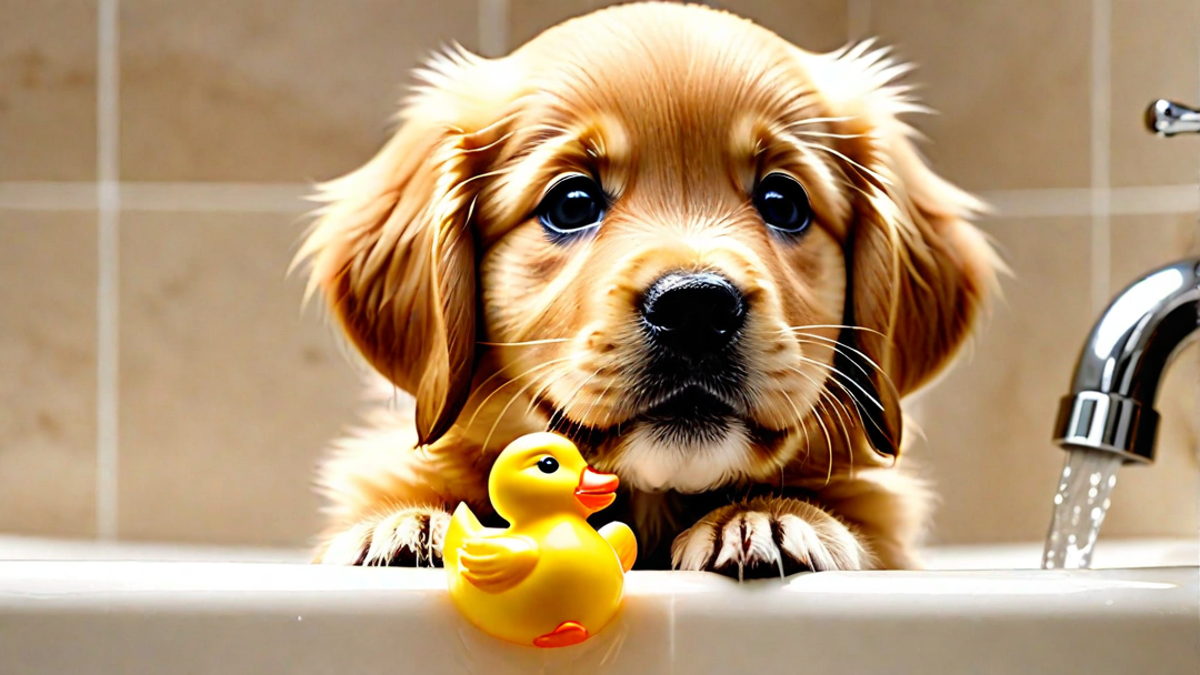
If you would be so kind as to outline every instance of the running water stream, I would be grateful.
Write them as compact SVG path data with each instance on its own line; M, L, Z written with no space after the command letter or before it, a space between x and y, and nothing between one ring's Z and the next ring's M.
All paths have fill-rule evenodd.
M1053 519L1045 545L1042 569L1085 569L1090 566L1093 548L1110 503L1110 494L1116 483L1116 473L1124 460L1118 453L1084 449L1074 449L1068 451L1054 503Z

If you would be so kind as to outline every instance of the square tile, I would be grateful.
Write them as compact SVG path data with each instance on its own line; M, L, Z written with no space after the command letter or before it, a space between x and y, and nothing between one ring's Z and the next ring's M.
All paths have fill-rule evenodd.
M1194 344L1177 356L1160 387L1155 406L1161 416L1154 466L1128 466L1120 472L1102 532L1107 537L1134 536L1194 536L1200 527L1197 498L1200 493L1200 403L1200 345ZM1200 256L1200 225L1195 214L1119 216L1112 221L1112 288L1114 295L1127 285L1152 270L1186 256Z
M1111 112L1111 183L1116 186L1175 184L1193 184L1200 180L1200 136L1186 135L1165 139L1156 137L1146 130L1142 115L1152 100L1164 98L1193 106L1200 105L1200 4L1192 0L1114 0L1112 5Z
M871 2L871 32L880 36L880 44L895 46L900 57L919 66L906 80L921 86L916 95L939 114L911 117L911 121L933 141L923 147L935 168L967 189L1018 189L1086 187L1090 185L1090 100L1091 0L1006 0L1002 2L963 2L959 0L906 0L905 2Z
M332 328L301 312L302 279L285 283L284 274L302 228L289 215L141 213L124 215L121 225L121 305L119 531L121 538L264 545L305 545L318 531L318 500L310 488L317 458L343 428L357 421L355 414L361 394L358 375L344 357Z
M1050 441L1060 398L1067 392L1078 353L1092 324L1088 277L1091 227L1087 217L986 221L982 226L995 240L1017 277L1003 281L1005 300L996 303L991 318L984 323L974 343L942 382L919 395L920 423L926 439L917 443L908 461L933 481L939 499L932 539L939 543L960 543L1041 540L1048 527L1056 479L1066 455Z
M39 180L92 180L97 166L96 113L97 10L95 0L20 0L0 3L0 180L18 181Z
M303 181L329 178L361 165L376 151L385 138L411 69L438 47L456 41L471 49L477 45L477 0L358 0L349 4L310 0L221 0L203 3L182 3L169 0L127 0L121 3L121 154L123 179L151 181Z
M0 212L0 341L0 479L0 531L49 536L83 536L95 534L96 430L96 348L97 226L94 212Z

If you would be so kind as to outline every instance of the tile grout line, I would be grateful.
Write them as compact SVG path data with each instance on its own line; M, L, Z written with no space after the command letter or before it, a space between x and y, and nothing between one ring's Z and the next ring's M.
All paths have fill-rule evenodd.
M1099 313L1109 303L1111 266L1111 212L1112 203L1110 166L1111 156L1111 37L1112 9L1111 0L1092 0L1091 70L1091 245L1091 302L1093 313Z
M508 0L478 0L477 18L478 44L479 51L486 57L493 58L502 56L508 51L508 22L509 4Z
M96 203L98 214L97 344L97 400L96 537L101 540L114 540L117 536L117 472L119 432L118 371L119 346L118 341L119 220L121 204L119 173L119 63L118 40L119 0L98 0L97 71L97 164Z

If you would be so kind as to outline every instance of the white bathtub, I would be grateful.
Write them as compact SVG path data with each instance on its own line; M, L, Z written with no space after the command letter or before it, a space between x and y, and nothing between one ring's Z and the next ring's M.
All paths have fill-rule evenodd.
M821 573L740 585L712 574L634 573L628 577L626 606L613 625L584 645L560 650L533 650L501 644L465 625L448 601L441 571L300 566L305 553L291 550L222 550L126 545L110 546L0 538L0 674L67 673L73 675L143 673L297 674L320 673L662 673L739 675L743 673L1144 673L1197 675L1200 663L1200 544L1186 541L1102 542L1096 553L1097 571L1038 572L1039 546L973 547L931 550L926 572Z

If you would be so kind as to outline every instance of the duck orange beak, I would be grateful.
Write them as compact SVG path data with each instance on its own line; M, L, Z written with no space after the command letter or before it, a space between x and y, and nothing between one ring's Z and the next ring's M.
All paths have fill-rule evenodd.
M594 513L606 508L614 502L616 497L615 493L619 485L619 478L615 475L598 473L586 467L581 475L579 485L575 492L576 498L588 514Z

